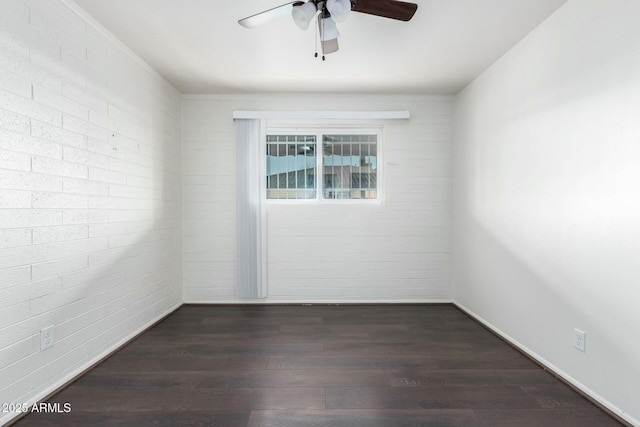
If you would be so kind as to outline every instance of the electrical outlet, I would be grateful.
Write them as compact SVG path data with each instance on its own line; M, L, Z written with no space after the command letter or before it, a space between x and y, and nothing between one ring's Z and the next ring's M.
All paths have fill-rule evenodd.
M41 330L41 351L53 346L55 341L54 332L54 325L51 325Z
M585 332L576 328L574 328L574 347L580 351L585 353L585 348L586 334Z

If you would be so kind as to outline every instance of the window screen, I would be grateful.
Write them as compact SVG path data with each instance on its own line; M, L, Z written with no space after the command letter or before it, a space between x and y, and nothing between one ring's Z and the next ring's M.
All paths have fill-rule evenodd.
M317 198L316 181L316 135L267 135L266 159L267 183L267 199L313 199Z
M323 183L322 194L324 199L377 199L377 135L323 135Z

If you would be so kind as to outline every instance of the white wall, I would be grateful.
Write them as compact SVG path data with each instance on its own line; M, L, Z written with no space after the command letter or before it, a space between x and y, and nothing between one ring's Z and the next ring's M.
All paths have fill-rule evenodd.
M182 302L181 273L181 198L180 93L57 0L1 0L0 13L0 403L27 403L37 400L124 339ZM51 324L55 325L55 346L41 352L39 330ZM0 425L14 414L0 414Z
M457 96L454 153L454 300L566 375L570 379L634 423L640 425L640 231L640 24L640 2L629 0L571 0ZM573 349L573 328L586 331L586 354Z
M414 301L450 300L450 257L452 98L447 97L317 95L275 95L199 97L185 96L183 100L184 188L184 289L186 302L235 302L235 140L232 112L236 110L411 110L411 121L386 122L384 138L384 170L385 202L381 205L269 205L267 212L268 232L268 298L260 302L381 301Z

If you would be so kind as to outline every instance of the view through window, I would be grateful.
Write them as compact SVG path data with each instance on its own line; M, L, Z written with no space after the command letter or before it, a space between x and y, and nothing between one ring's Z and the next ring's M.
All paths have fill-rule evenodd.
M268 134L266 144L266 189L267 199L284 200L314 199L327 200L345 199L356 200L377 200L379 192L378 144L379 137L378 133L313 133L307 134ZM321 146L322 152L317 153Z

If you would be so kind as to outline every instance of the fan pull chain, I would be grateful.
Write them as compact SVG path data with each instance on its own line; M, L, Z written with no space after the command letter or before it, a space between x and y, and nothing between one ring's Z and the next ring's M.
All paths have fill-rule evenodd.
M315 51L316 49L314 56L316 58L318 58L319 54L318 53L318 33L322 31L324 31L324 24L322 20L321 21L320 16L319 15L317 19L318 25L318 31L315 31ZM320 44L323 55L322 56L322 60L325 61L325 57L323 49L324 47L321 40Z
M317 58L318 56L318 31L314 31L315 35L315 53L314 57Z
M325 61L324 49L324 45L322 43L322 39L321 41L321 49L323 54L322 57L322 61ZM318 19L322 19L319 21L322 28L322 34L324 34L324 20L319 17ZM322 14L322 11L321 13L319 16L323 15ZM324 9L323 7L323 11L324 13Z

